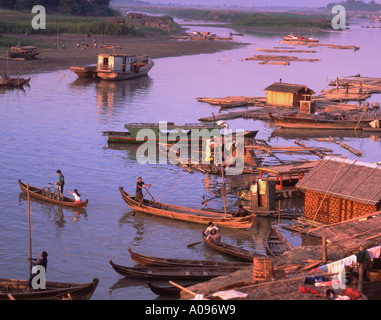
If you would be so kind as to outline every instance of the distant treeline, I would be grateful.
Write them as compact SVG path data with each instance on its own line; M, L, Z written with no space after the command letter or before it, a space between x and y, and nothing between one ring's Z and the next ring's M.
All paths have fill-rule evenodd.
M327 5L327 9L331 10L333 6L337 5L338 4L344 6L344 8L348 11L361 11L376 12L381 11L381 4L377 4L375 1L371 1L368 3L366 3L360 0L359 1L353 0L346 0L348 1L343 1L339 3L330 3Z
M143 36L143 32L125 24L121 24L113 22L107 21L106 17L82 17L67 15L48 14L46 21L46 29L33 29L31 23L32 19L35 15L29 12L21 11L0 9L1 20L0 21L0 33L11 34L31 34L35 33L42 34L55 34L60 33L83 34L124 35L136 35Z
M182 18L205 20L212 20L220 22L226 22L244 27L255 27L276 28L291 27L310 28L314 27L323 29L331 27L331 18L325 15L309 14L285 13L275 13L243 12L224 10L225 11L209 10L185 9L170 9L166 11L168 14Z
M118 14L117 12L109 7L110 3L110 0L94 0L90 1L86 0L0 0L0 8L6 9L31 11L34 5L41 5L45 7L47 13L55 13L75 15L82 16L113 16Z

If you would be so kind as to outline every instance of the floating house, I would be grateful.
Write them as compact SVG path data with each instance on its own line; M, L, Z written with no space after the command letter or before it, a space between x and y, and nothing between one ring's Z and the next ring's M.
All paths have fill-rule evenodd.
M295 185L305 193L304 217L313 221L328 224L337 223L351 219L380 210L381 206L381 165L377 164L372 164L354 160L350 160L336 157L325 157Z
M264 89L267 93L267 104L295 107L299 107L301 101L311 101L312 95L316 93L305 85L297 84L293 84L278 82L276 82Z

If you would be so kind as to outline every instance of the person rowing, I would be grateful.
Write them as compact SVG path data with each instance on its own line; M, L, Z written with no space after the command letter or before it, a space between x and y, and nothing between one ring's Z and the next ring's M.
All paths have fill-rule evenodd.
M136 186L135 201L139 202L143 200L144 196L142 190L142 189L146 189L145 185L146 186L151 186L151 184L146 184L142 181L142 177L138 177L138 182L137 180Z
M208 237L210 234L212 230L217 230L215 231L219 232L219 228L215 225L214 224L213 222L209 222L208 225L207 229L203 232L204 237Z
M205 240L210 241L217 245L222 246L221 240L221 236L220 235L216 229L211 229L210 233Z

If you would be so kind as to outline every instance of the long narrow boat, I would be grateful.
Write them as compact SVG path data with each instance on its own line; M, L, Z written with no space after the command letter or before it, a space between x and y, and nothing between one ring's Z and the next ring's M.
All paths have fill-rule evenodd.
M128 277L138 278L145 279L165 279L169 280L173 279L180 280L207 280L216 277L228 274L239 270L239 267L186 267L188 268L180 267L128 267L115 264L111 259L109 262L115 271L121 275Z
M276 117L271 114L269 114L270 119L274 125L286 128L311 129L319 129L342 130L354 130L356 129L361 130L364 126L368 127L370 122L375 119L352 120L337 120L323 119L307 118L287 116L283 117Z
M195 209L157 202L152 202L145 200L141 203L135 200L135 197L123 190L123 187L119 187L123 199L131 209L148 214L171 219L207 225L211 220L220 227L224 227L245 229L251 227L255 217L254 215L242 217L233 218L230 214L225 217L225 214L216 212Z
M278 231L274 225L275 224L272 224L266 239L266 251L269 255L274 256L282 255L285 251L293 249L291 245L285 237Z
M253 258L263 256L261 254L241 248L231 245L225 243L217 244L212 241L208 240L204 237L204 243L209 247L215 250L228 255L239 259L240 260L249 262L253 262Z
M28 280L10 279L0 279L0 300L8 300L12 299L17 300L89 300L92 296L99 282L99 278L94 278L91 283L80 284L56 282L46 282L46 290L34 290L28 291Z
M38 199L46 201L52 203L71 207L78 208L84 208L88 205L88 200L87 200L83 202L76 203L74 199L63 196L63 200L59 200L53 199L48 196L46 196L44 190L36 187L30 186L29 187L30 196ZM18 181L20 188L23 192L27 193L27 184L23 183L20 179Z
M252 263L240 262L227 262L213 261L197 260L177 259L154 257L135 253L129 248L128 250L132 259L137 263L144 266L167 266L190 267L194 266L203 267L236 267L247 266Z

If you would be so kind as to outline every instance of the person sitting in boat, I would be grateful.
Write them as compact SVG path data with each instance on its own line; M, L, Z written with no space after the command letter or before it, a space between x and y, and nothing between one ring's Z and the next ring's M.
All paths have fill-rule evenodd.
M55 184L56 185L58 186L58 190L63 196L64 184L65 184L64 177L61 171L62 170L58 170L57 169L58 179Z
M219 232L219 228L215 225L214 224L213 222L209 222L208 225L207 229L203 232L204 237L208 237L210 234L212 230L217 230L215 231Z
M245 216L249 215L249 213L245 208L244 209L242 204L240 204L238 209L237 212L233 213L232 216L235 217L247 217Z
M144 186L151 186L151 184L146 184L142 181L142 177L138 177L138 182L137 180L136 187L135 200L139 202L143 200L144 196L143 195L142 189L143 189L147 188Z
M31 263L32 261L33 266L39 265L45 268L45 272L47 268L47 257L48 255L46 251L42 251L40 254L40 258L39 259L31 258L28 257L28 259ZM29 279L28 284L29 289L32 289L32 279L38 274L36 273L32 273Z
M81 201L80 194L79 194L77 189L74 189L74 192L71 192L70 189L67 189L69 192L74 198L75 199L75 203L80 203Z
M221 237L219 233L218 233L216 229L212 229L210 233L205 240L210 241L217 245L222 245L221 241Z

